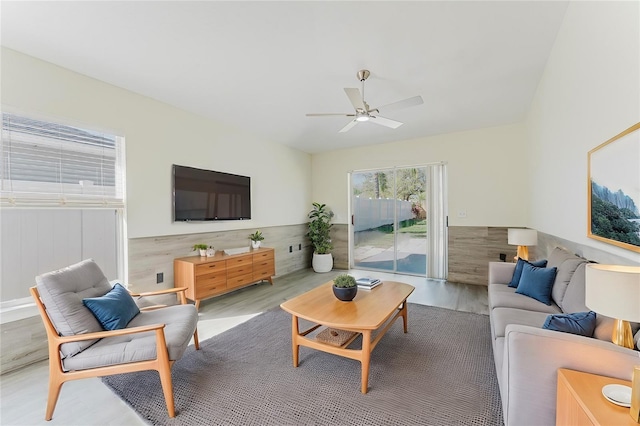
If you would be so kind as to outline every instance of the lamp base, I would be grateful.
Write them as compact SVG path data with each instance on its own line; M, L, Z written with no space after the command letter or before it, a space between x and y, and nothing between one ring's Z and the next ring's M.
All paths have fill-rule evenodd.
M617 319L615 319L612 335L612 343L631 349L635 348L634 347L633 337L630 324L628 321Z
M527 260L529 259L529 255L528 246L524 246L520 245L517 249L517 257L519 257L523 259L523 260Z

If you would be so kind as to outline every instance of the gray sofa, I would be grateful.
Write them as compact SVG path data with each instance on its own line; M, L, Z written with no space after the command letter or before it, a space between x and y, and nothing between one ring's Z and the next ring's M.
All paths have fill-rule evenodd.
M556 267L557 271L551 294L553 304L549 306L525 295L516 293L514 288L508 286L515 268L515 263L491 262L489 266L489 286L488 290L492 341L496 370L501 394L505 425L555 425L557 369L564 368L630 380L634 365L640 364L640 352L621 347L611 343L612 319L598 315L594 337L586 337L541 328L549 314L582 312L590 310L585 306L585 267L588 261L560 248L555 248L548 258L547 268ZM632 324L636 333L638 325Z

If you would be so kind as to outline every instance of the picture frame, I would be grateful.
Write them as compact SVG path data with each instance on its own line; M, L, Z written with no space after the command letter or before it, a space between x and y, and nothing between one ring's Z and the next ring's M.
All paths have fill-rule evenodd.
M587 191L588 195L587 222L587 237L640 253L640 122L603 143L588 152L588 168Z

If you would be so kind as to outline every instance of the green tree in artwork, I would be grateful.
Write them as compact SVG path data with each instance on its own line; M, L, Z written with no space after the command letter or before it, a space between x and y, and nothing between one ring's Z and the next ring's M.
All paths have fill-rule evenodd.
M627 220L630 218L635 218L635 214L627 209L621 209L612 203L603 200L592 193L591 230L593 234L609 239L634 245L640 246L640 224Z

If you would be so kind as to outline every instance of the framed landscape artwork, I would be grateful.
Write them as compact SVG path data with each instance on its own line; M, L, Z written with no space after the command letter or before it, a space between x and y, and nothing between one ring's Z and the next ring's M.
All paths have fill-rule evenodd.
M634 251L640 252L640 122L588 152L588 237L608 243Z

